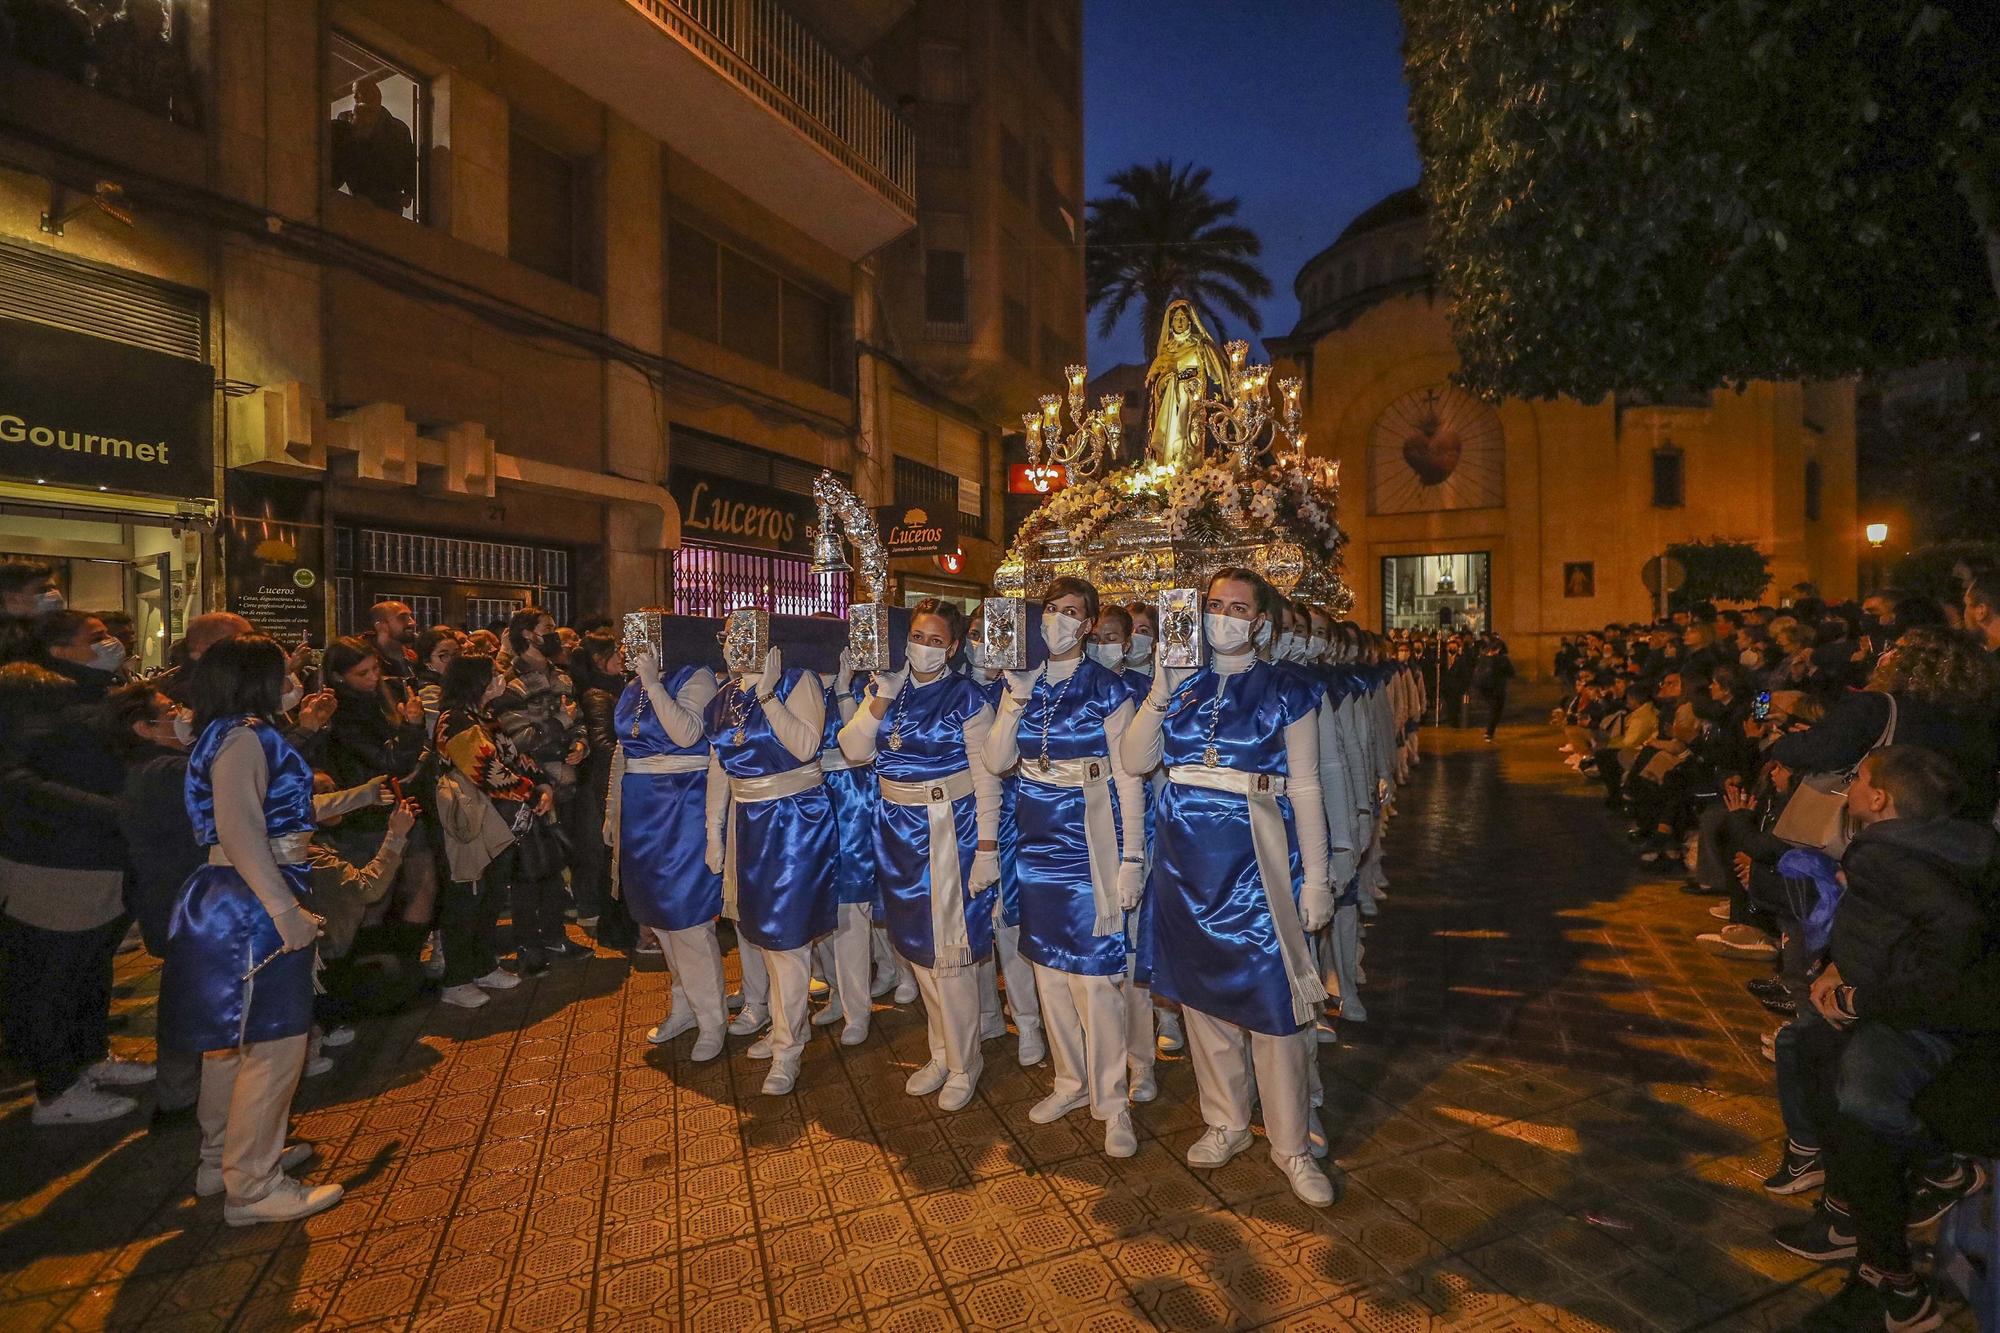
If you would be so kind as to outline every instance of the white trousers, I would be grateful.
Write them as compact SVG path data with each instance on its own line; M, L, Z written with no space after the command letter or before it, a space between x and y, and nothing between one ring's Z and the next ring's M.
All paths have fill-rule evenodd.
M1124 986L1126 1049L1129 1082L1136 1083L1153 1077L1157 1054L1156 1018L1150 988L1128 978Z
M743 950L746 966L751 956L756 956L767 977L767 993L771 1023L770 1041L773 1063L795 1074L808 1038L808 998L811 976L811 945L789 950L767 950L746 943Z
M1054 1064L1053 1092L1067 1098L1087 1092L1093 1117L1103 1122L1126 1110L1128 1089L1125 984L1123 976L1078 975L1032 964L1044 1028Z
M1253 1099L1261 1102L1263 1121L1273 1157L1285 1158L1309 1152L1308 1113L1311 1101L1310 1071L1316 1039L1311 1025L1285 1037L1254 1032L1183 1004L1186 1040L1196 1075L1203 1120L1209 1127L1241 1132L1249 1128Z
M738 935L739 964L741 971L741 993L743 1008L749 1010L767 1011L770 1003L770 988L762 951Z
M724 973L715 922L711 921L695 927L673 931L654 928L672 975L672 986L668 1015L670 1020L685 1008L691 1008L700 1033L722 1033L726 1020Z
M252 1043L240 1048L208 1053L203 1057L196 1115L201 1129L200 1157L204 1165L221 1167L228 1202L241 1205L260 1201L280 1182L279 1160L284 1148L292 1101L306 1059L308 1036L302 1035Z
M1360 909L1358 903L1337 907L1332 925L1326 932L1322 956L1331 962L1331 970L1341 1003L1341 1017L1366 1022L1366 1011L1359 993L1360 959Z
M1019 927L999 925L996 917L993 955L978 965L981 990L981 1027L998 1018L1003 1009L996 976L1004 976L1006 984L1005 1007L1018 1029L1025 1031L1041 1024L1041 1013L1036 991L1035 966L1019 954Z
M930 1060L943 1066L949 1075L945 1087L972 1088L984 1068L979 1050L980 1007L978 969L967 966L943 973L914 964L907 964L914 975L925 1011Z
M872 1009L871 986L871 908L865 903L841 903L834 932L817 944L836 1000L841 1006L848 1026L866 1026Z

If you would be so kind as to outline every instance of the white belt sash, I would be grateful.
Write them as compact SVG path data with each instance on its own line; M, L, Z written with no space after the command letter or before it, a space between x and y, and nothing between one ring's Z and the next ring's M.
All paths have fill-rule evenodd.
M304 864L309 860L309 845L313 835L309 832L301 832L268 839L268 845L272 859L279 867ZM208 865L229 867L234 865L223 848L219 843L209 847L207 855Z
M667 754L637 757L624 756L623 772L630 774L673 774L706 771L710 756L704 754Z
M924 782L901 782L878 776L881 798L888 803L908 807L925 807L928 819L934 970L948 972L971 964L965 918L964 882L961 872L954 802L975 792L970 770L962 769L942 778Z
M866 763L858 765L850 761L836 745L821 751L818 759L823 772L845 771L857 768L864 768L868 766Z
M1125 925L1117 897L1119 847L1111 793L1112 771L1108 756L1046 761L1022 759L1017 772L1022 779L1046 786L1080 790L1084 798L1084 830L1094 903L1093 934L1101 937L1121 934Z
M742 804L762 803L803 793L821 785L824 778L819 762L809 762L796 768L775 774L744 778L731 776L728 780L731 800ZM723 915L733 921L738 920L738 843L731 814L724 813Z
M1291 888L1288 840L1278 800L1286 794L1285 775L1254 773L1232 768L1189 765L1168 767L1169 782L1243 796L1247 804L1254 853L1292 998L1294 1020L1301 1024L1315 1021L1323 1006L1326 993Z

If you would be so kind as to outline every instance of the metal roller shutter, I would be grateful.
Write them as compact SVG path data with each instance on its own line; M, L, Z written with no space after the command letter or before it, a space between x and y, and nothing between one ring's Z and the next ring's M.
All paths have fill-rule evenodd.
M25 245L0 242L0 317L34 322L199 362L206 362L207 295Z

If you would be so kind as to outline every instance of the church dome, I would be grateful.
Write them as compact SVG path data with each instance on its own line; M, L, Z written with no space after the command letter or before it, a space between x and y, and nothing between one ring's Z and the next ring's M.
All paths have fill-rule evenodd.
M1429 288L1430 276L1426 258L1425 202L1417 187L1411 187L1392 193L1358 214L1340 233L1334 242L1303 265L1293 286L1300 305L1300 324L1279 343L1307 340L1346 324L1364 310L1393 295Z

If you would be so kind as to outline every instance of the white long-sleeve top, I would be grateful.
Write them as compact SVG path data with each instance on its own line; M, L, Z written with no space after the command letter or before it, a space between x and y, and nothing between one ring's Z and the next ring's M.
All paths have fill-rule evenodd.
M1347 759L1339 734L1337 705L1324 695L1315 713L1320 785L1328 832L1330 878L1336 890L1352 879L1358 868L1358 856L1362 848L1357 844L1355 831L1356 815L1351 778L1347 770Z
M807 670L797 681L788 700L774 694L761 702L764 715L780 743L793 758L804 761L816 758L825 720L824 688L816 674ZM730 784L719 753L711 744L705 796L706 825L712 843L721 836L731 799ZM760 676L740 675L728 687L756 691L760 684Z
M1130 701L1120 705L1104 722L1105 752L1111 765L1113 785L1118 797L1122 854L1130 858L1144 855L1144 779L1126 768L1121 757L1121 743L1136 713ZM984 767L998 777L1014 770L1019 761L1019 723L1022 707L1011 690L1002 693L999 714L989 731L983 752ZM1080 668L1082 657L1061 661L1048 661L1043 670L1051 690L1072 676Z
M264 805L270 776L263 747L248 725L233 728L219 746L210 773L217 841L230 862L273 919L299 902L281 872L271 852Z
M978 837L981 842L997 841L1002 793L1000 780L981 760L994 718L991 708L984 705L961 726L961 740L973 783L976 805ZM882 715L875 710L877 684L871 684L867 699L842 726L839 733L840 750L856 766L874 762L878 751L878 733ZM912 674L904 681L903 690L935 689L941 682L955 678L947 670L927 682L917 682Z
M695 744L703 734L705 709L719 688L713 671L701 670L694 672L676 695L668 695L659 677L642 678L642 687L669 738L675 745L684 747Z
M1291 800L1302 865L1304 886L1309 890L1327 888L1329 881L1328 827L1320 783L1318 745L1318 721L1316 711L1296 719L1284 729L1287 795ZM1122 764L1133 772L1149 772L1160 765L1163 749L1164 710L1148 701L1125 732L1119 747ZM1255 658L1251 653L1219 654L1211 655L1211 665L1218 675L1225 677L1242 673L1253 665ZM1186 676L1178 671L1166 678L1169 688L1177 688Z

